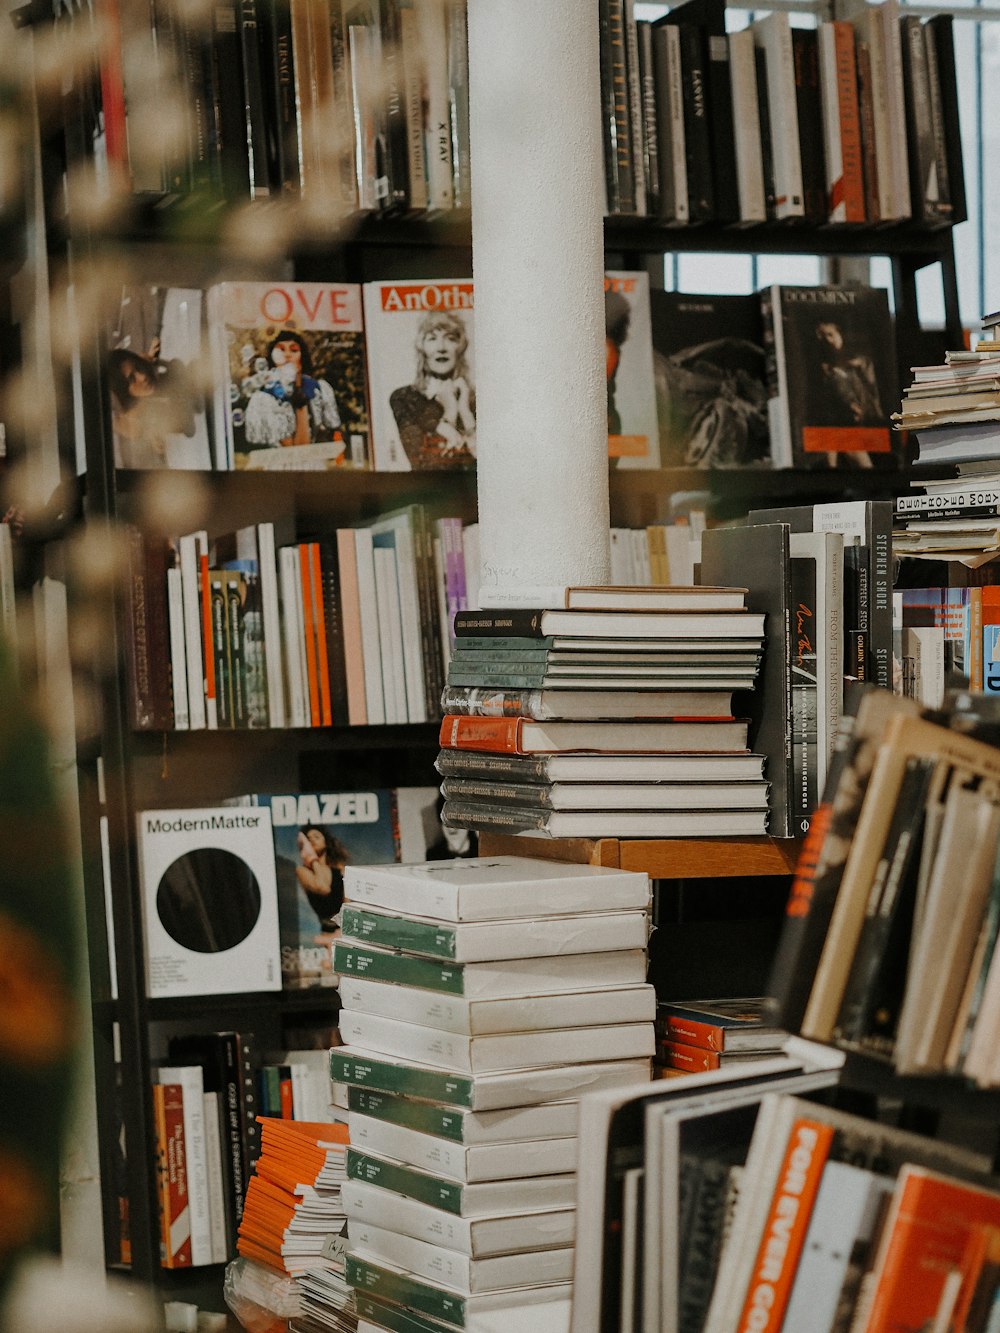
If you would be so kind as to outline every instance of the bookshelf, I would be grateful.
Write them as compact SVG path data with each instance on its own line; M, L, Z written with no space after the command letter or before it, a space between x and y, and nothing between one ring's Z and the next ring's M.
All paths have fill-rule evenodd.
M245 1024L276 1043L284 1024L331 1009L330 994L207 997L197 1001L149 1001L145 995L134 822L136 811L150 805L206 803L239 792L286 784L318 788L324 764L350 760L352 773L388 785L411 780L400 773L430 772L437 739L434 725L312 731L138 734L128 728L124 668L124 589L115 589L109 624L116 669L103 678L103 729L83 750L82 809L87 845L87 901L94 997L93 1021L100 1096L106 1105L115 1079L116 1044L120 1050L123 1128L130 1147L125 1185L129 1209L132 1274L181 1299L195 1294L208 1304L219 1303L220 1269L169 1275L159 1265L157 1203L152 1170L150 1072L152 1025L180 1023ZM668 228L645 219L607 219L605 241L608 267L640 268L666 252L764 253L891 257L900 344L918 334L914 276L924 266L940 264L950 338L959 330L952 230L908 226L841 228L780 224ZM212 529L220 532L278 513L356 522L406 501L458 507L469 517L475 514L474 477L452 474L266 475L198 473L210 493ZM66 139L56 132L48 145L47 233L51 253L81 263L124 246L137 251L165 246L205 263L225 245L230 214L225 206L204 198L142 197L99 234L82 225L63 209L62 167L80 153L81 89L66 95ZM431 218L356 216L330 236L314 235L290 245L287 256L301 279L471 274L471 234L467 213ZM788 877L794 868L799 843L777 839L575 840L565 842L483 836L482 851L546 857L644 871L657 880L723 881L753 877ZM674 491L705 491L719 517L778 496L791 501L889 496L901 486L900 473L655 471L611 473L612 515L619 521L654 522ZM130 521L140 514L148 474L115 471L104 391L100 341L87 344L82 372L87 466L77 497L85 521ZM103 885L95 838L99 810L108 814L111 836L112 924L117 946L118 1000L112 1000L105 937ZM101 1116L104 1179L109 1180L116 1126L111 1116ZM116 1203L107 1186L105 1217L109 1248L115 1243ZM74 453L70 422L62 421L61 448L68 466Z

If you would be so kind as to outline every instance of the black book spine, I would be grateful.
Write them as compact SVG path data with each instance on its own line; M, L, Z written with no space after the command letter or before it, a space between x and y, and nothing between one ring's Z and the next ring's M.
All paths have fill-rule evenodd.
M343 629L340 611L341 604L339 570L337 559L336 543L324 540L319 542L321 578L330 690L332 725L348 725L347 684Z
M818 225L827 220L826 192L826 175L823 146L822 108L819 75L818 35L816 30L793 28L791 32L794 64L801 164L802 168L805 220Z
M791 805L794 830L801 835L808 831L811 815L818 801L818 662L816 648L816 561L808 557L792 557L790 563L791 611L792 780Z
M606 212L610 217L621 212L617 170L617 126L615 117L610 26L610 14L611 0L599 0L600 72L601 94L601 114L604 155L606 199Z
M937 43L934 27L925 23L921 28L927 71L927 91L929 100L931 127L939 207L943 221L951 222L953 210L949 174L948 149L946 140L940 76L937 53Z
M172 70L173 74L187 89L190 85L186 39L172 5L165 0L153 0L153 20L155 28L155 40L160 68ZM183 148L167 156L165 163L165 187L167 191L186 192L193 188L194 128L193 108L188 97L184 96L181 100L183 107Z
M238 17L243 79L243 106L249 170L248 182L250 198L267 197L270 193L270 176L268 158L264 91L261 65L260 30L258 15L259 0L240 0Z
M637 23L634 12L634 0L625 0L625 36L632 165L632 174L635 196L635 212L642 217L648 215L646 149L644 137L641 78L640 74Z
M774 218L776 206L775 183L769 102L767 89L766 58L763 49L756 47L755 54L756 78L761 145L762 171L767 215L769 219Z
M714 149L709 123L708 107L707 64L704 35L701 29L693 24L679 24L683 75L685 139L690 222L702 222L712 220L715 214L712 162Z
M260 27L262 63L267 76L263 81L265 91L268 163L271 190L277 193L297 193L300 188L297 143L298 133L295 102L294 65L290 6L290 0L260 0Z
M380 0L380 16L382 67L384 86L386 141L386 166L387 188L381 203L384 209L406 209L409 199L409 172L407 119L405 99L401 26L398 0Z
M221 187L221 166L218 131L215 115L216 99L211 44L195 26L189 23L182 23L180 41L183 58L184 80L187 86L190 112L190 179L192 189L215 191Z
M638 21L636 26L645 150L647 213L651 216L658 216L660 204L660 172L657 105L653 45L651 24L647 21Z
M965 185L952 15L940 14L927 20L927 27L933 38L937 67L951 206L951 221L956 224L965 221L968 215Z
M518 637L541 638L545 637L542 627L542 611L518 608L517 609L486 611L473 610L457 611L454 620L456 638L468 636L497 637Z
M855 545L847 545L844 550L844 675L860 681L867 680L867 638L859 629L859 586L862 568L861 549Z
M869 568L867 581L868 597L868 628L871 664L871 678L878 687L892 690L892 572L891 546L893 501L871 501L868 505L867 555Z
M222 187L226 197L239 200L250 196L250 163L247 139L246 106L240 46L236 0L216 0L213 6L211 52L214 71L215 99L215 113L218 129Z
M733 125L732 92L728 41L725 34L708 32L707 37L709 110L712 152L715 212L716 220L727 223L739 221L740 217L735 139Z
M258 1113L256 1071L259 1062L255 1034L247 1032L239 1032L235 1034L235 1064L239 1085L239 1110L241 1139L245 1166L244 1181L248 1183L252 1168L260 1154L260 1128L256 1118Z
M902 63L912 214L914 218L928 225L943 223L949 220L950 209L942 209L939 193L934 129L932 118L927 52L921 19L915 15L900 18Z
M673 223L676 219L676 190L673 160L673 129L672 124L670 62L667 34L661 27L654 27L652 31L653 65L655 89L657 131L656 136L659 165L658 216L661 221Z
M617 192L618 213L635 214L635 186L632 157L632 139L629 103L624 0L608 0L608 40L614 132L614 157Z

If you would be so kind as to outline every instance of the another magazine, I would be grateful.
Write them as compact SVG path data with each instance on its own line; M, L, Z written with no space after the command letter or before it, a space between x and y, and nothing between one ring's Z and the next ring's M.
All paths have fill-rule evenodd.
M215 424L221 447L218 466L251 470L327 470L341 467L364 469L369 466L369 430L360 288L359 284L289 283L222 283L208 291L208 317L217 377Z
M609 455L619 467L654 468L660 465L656 399L654 383L649 278L645 272L624 271L605 273L605 325Z

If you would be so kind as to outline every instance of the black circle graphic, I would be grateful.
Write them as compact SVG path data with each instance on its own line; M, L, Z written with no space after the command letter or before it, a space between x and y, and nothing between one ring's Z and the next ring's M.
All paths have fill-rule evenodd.
M185 949L204 954L224 952L243 942L254 928L260 915L261 893L257 879L248 863L231 851L205 846L186 852L171 863L161 877L156 891L156 909L160 922L169 936Z

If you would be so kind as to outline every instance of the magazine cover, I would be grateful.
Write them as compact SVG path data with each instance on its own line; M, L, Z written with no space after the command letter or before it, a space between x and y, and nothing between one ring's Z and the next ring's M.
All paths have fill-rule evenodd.
M373 457L375 470L388 471L471 468L476 458L476 410L473 299L472 280L432 280L370 283L363 288L372 412Z
M711 468L766 466L770 463L767 418L767 389L760 303L756 296L706 296L650 290L654 374L662 467Z
M787 287L775 285L764 294L764 338L773 337L774 374L771 422L775 465L796 467L881 468L897 466L901 444L890 429L889 415L897 398L893 332L886 290L854 286Z
M202 331L202 292L196 289L130 285L120 288L116 307L111 313L107 342L106 374L116 467L128 469L211 469L212 463L204 389L206 357Z
M342 792L307 792L253 795L249 803L270 808L273 833L283 989L336 985L332 964L332 945L339 931L339 916L343 900L343 873L346 866L427 860L428 849L436 847L441 828L436 812L437 788L424 787Z
M606 272L605 277L605 321L609 455L622 468L654 468L660 465L650 308L649 276L644 272Z
M285 284L224 283L208 290L208 319L218 377L216 427L227 448L224 466L246 469L319 470L368 467L368 417L360 285L295 282Z

